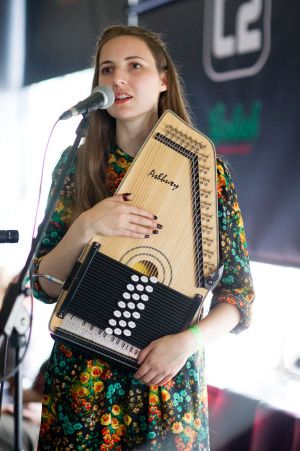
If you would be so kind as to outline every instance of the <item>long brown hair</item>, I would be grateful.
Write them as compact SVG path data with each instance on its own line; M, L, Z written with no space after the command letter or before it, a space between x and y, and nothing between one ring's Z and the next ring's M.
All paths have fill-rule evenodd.
M84 144L78 153L76 168L74 209L73 216L73 220L81 213L90 208L98 202L102 200L107 196L106 185L106 168L109 151L115 143L115 119L110 116L105 110L98 110L91 113L89 117L89 126ZM153 55L159 73L166 72L168 83L168 89L160 94L158 106L158 116L159 118L166 109L172 110L187 123L191 124L191 119L183 91L182 83L178 73L164 43L158 34L141 27L131 26L115 25L105 29L97 44L94 62L95 67L92 88L98 86L99 74L99 60L101 51L105 43L113 38L126 35L133 36L142 39L146 44Z

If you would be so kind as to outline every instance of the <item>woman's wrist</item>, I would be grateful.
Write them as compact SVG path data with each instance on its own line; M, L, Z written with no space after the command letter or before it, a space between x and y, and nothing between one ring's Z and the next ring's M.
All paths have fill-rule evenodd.
M87 215L87 212L83 212L74 222L72 226L74 228L75 232L78 236L79 240L83 245L87 244L90 240L96 233L92 233L94 232L90 230L90 222Z
M193 335L195 347L195 351L194 352L200 351L203 349L204 345L204 339L202 331L199 325L197 324L193 324L195 325L190 326L187 330Z

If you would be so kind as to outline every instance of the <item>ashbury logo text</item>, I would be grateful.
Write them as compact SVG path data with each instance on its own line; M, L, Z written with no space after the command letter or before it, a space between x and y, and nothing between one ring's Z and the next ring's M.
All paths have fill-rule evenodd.
M174 190L180 187L179 186L179 185L175 183L175 182L168 179L168 174L161 172L162 173L157 173L154 168L149 172L148 176L150 176L156 180L161 181L159 182L165 183L171 186L173 191Z

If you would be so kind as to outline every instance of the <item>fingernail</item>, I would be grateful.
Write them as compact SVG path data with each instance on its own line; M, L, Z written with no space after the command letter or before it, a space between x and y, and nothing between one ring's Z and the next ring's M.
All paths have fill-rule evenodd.
M153 230L153 234L158 234L159 233L158 230Z
M160 229L164 228L163 227L161 224L157 224L157 228Z
M124 201L129 201L128 197L133 193L125 193L121 195L123 196L122 197Z
M149 235L145 235L145 238L149 238L150 236Z
M158 218L155 214L153 217L154 220L157 220Z

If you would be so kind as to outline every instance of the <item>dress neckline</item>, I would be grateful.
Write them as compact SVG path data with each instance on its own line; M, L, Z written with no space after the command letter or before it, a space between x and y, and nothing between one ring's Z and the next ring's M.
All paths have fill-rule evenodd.
M131 155L122 150L117 144L113 144L111 152L114 154L119 154L119 155L124 157L128 160L134 160L134 157Z

